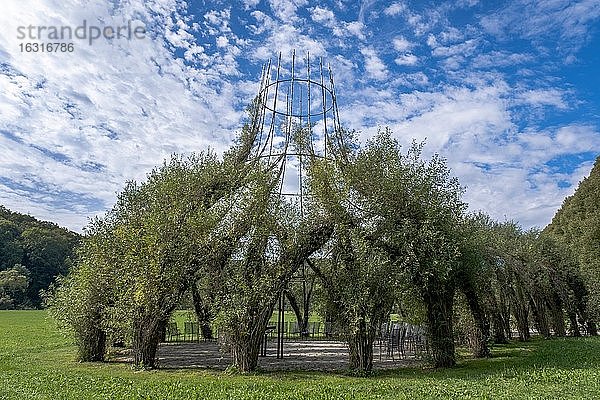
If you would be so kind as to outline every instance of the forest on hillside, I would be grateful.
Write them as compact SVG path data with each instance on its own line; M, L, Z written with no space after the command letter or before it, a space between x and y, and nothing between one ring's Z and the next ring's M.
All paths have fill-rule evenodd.
M595 317L598 321L600 306L600 157L598 157L589 176L582 181L574 194L564 200L563 205L555 215L550 225L546 227L545 231L557 237L569 247L578 258L580 267L590 292L589 297L590 309L595 311Z
M53 223L38 220L30 216L11 211L0 205L0 309L15 309L38 308L43 304L40 291L46 290L58 275L65 275L71 266L74 249L80 239L79 235Z

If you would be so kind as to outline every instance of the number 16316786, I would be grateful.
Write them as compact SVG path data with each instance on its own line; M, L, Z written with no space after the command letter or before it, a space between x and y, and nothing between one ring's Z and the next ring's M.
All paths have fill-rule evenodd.
M74 43L48 42L43 42L41 43L35 42L31 43L20 43L19 46L21 52L34 53L70 53L74 51Z

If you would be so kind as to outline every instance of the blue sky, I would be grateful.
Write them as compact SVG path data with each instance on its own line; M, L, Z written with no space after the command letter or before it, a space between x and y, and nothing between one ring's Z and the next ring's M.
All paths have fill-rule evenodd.
M465 199L473 210L482 209L497 219L515 219L526 227L546 225L564 200L588 173L600 150L600 4L597 0L499 1L350 1L260 0L228 1L130 0L3 0L0 18L0 204L81 231L88 218L108 210L127 179L143 179L146 173L170 154L204 150L209 146L220 152L227 148L243 121L245 107L257 91L261 66L280 52L289 59L292 50L329 61L334 72L341 119L347 127L359 130L365 141L381 127L389 126L402 144L426 139L425 154L441 153L466 188ZM100 39L91 44L74 38L74 53L28 53L20 51L19 26L80 26L83 20L98 27L119 26L129 21L148 30L145 39Z

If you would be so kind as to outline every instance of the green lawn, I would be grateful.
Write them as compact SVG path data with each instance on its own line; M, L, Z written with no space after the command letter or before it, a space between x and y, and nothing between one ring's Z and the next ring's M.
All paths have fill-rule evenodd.
M542 340L493 348L494 357L486 360L463 359L457 368L442 371L411 369L380 372L369 378L353 377L349 375L299 372L273 373L259 373L243 376L230 375L222 372L204 371L162 370L137 372L122 364L96 364L75 362L75 348L55 330L43 311L1 311L0 316L0 399L309 399L335 399L440 398L545 398L600 398L600 338Z
M193 311L191 310L178 310L174 312L170 322L175 322L180 332L184 332L185 321L196 321L197 319ZM284 318L287 325L297 322L296 314L292 311L285 311L285 315ZM323 323L323 319L319 315L312 313L309 317L309 322L316 322ZM274 311L270 319L269 324L270 325L276 326L278 319L277 311ZM324 326L320 326L320 336L324 336Z

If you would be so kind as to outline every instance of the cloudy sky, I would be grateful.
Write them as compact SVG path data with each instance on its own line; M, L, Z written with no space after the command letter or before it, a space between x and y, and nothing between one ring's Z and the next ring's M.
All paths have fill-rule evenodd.
M401 143L427 139L426 154L441 153L467 190L465 196L473 210L482 209L497 219L515 219L525 227L546 225L563 200L589 172L600 151L600 4L597 0L437 1L357 1L255 0L233 1L129 0L2 0L0 15L0 205L81 231L88 218L108 210L127 179L142 180L148 171L172 153L186 153L211 147L220 152L227 148L243 120L245 107L257 92L261 66L280 52L289 57L292 50L323 58L332 65L343 125L360 130L364 141L381 127L389 126ZM126 25L146 27L146 37L129 39L64 40L74 44L73 53L46 53L21 51L28 42L53 42L37 35L36 27L79 27L83 24L102 28ZM19 27L33 26L33 37L20 35Z

